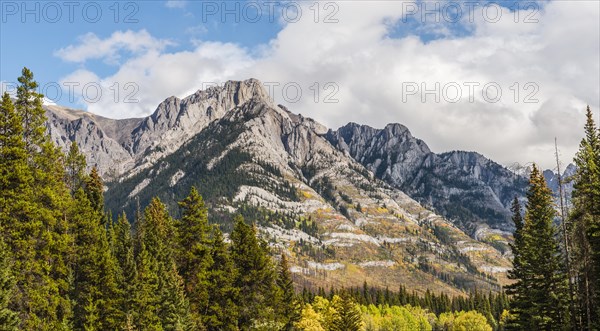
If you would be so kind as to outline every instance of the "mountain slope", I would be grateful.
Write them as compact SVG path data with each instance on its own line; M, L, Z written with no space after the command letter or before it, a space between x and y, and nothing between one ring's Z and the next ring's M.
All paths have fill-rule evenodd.
M403 191L418 201L433 208L442 215L452 220L462 228L474 234L484 228L490 227L504 231L512 230L510 219L510 203L515 195L523 198L527 184L526 178L515 174L509 170L477 153L459 151L437 154L431 152L425 142L412 136L407 128L399 124L389 124L383 129L374 129L368 126L351 123L334 131L330 129L326 138L335 146L359 162L381 179L394 187Z
M185 195L191 185L197 186L210 204L219 221L228 217L224 214L239 212L250 218L256 217L262 231L278 249L291 246L293 269L303 281L312 284L360 285L364 280L380 285L404 282L422 290L426 287L445 292L489 282L481 273L486 272L502 277L509 263L498 250L472 239L444 219L425 209L403 193L376 179L359 164L334 148L323 136L327 129L312 120L291 113L260 98L254 98L227 112L223 118L214 121L177 151L145 170L111 186L107 193L109 205L116 206L127 200L123 208L133 210L137 198L143 206L154 194L171 206Z
M138 203L143 207L154 196L159 196L177 214L176 202L186 195L192 185L197 186L211 207L211 219L228 229L231 214L240 213L256 223L275 251L288 251L297 282L308 286L361 285L365 280L376 286L394 286L401 283L413 289L457 294L460 290L475 287L499 288L496 278L505 283L505 271L510 267L506 238L498 236L495 246L473 239L453 224L424 207L401 191L378 179L362 165L329 142L326 128L313 120L292 113L283 107L271 103L260 83L250 80L243 82L228 82L224 87L198 92L182 101L171 97L161 104L153 115L144 119L111 122L93 115L74 113L65 115L51 109L55 117L49 121L58 140L75 139L92 160L124 158L119 175L107 184L106 204L115 214L123 210L132 214ZM124 129L109 131L112 125L119 125Z
M185 142L197 134L212 121L223 116L226 111L254 97L269 98L260 82L252 78L242 82L229 81L223 86L210 87L206 90L201 90L183 99L169 97L158 106L151 116L137 119L112 120L100 116L56 106L46 106L48 121L48 129L55 142L65 149L73 138L79 143L81 151L90 156L88 164L97 166L102 177L113 180L121 178L126 174L131 175L154 164L158 159L174 152Z

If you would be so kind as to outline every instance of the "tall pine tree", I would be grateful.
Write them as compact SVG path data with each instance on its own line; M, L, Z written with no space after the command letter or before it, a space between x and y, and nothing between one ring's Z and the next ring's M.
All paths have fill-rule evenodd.
M189 305L185 294L181 277L177 271L175 260L175 237L176 231L174 222L168 212L166 207L158 198L154 198L145 210L143 219L137 230L140 250L138 258L138 281L142 287L144 299L148 301L144 314L157 315L160 327L165 330L185 330L197 328L189 313ZM155 320L149 319L150 325L140 324L139 327L155 327Z
M205 313L209 305L209 287L208 270L213 263L211 252L212 241L210 237L210 232L211 228L208 222L208 211L201 196L193 186L190 193L179 205L182 211L182 218L177 224L178 270L184 281L186 294L190 302L190 308L196 320L200 320L200 314Z
M137 273L134 251L131 229L131 227L124 213L118 217L119 218L112 228L114 239L113 237L111 250L118 264L120 273L118 276L118 287L121 294L119 306L127 324L133 328L133 318L135 314L136 283Z
M11 263L8 254L9 252L1 236L0 239L0 331L18 331L19 320L18 313L14 311L9 307L15 287L15 282L13 274L12 276Z
M530 184L527 194L527 204L522 232L516 236L521 236L522 242L518 247L515 243L519 257L517 264L518 269L512 272L512 275L520 277L513 287L517 292L513 298L511 305L511 311L516 317L515 325L520 329L531 330L554 330L566 328L569 324L569 318L566 300L567 296L566 277L564 268L561 264L560 248L556 235L556 229L553 223L556 212L553 206L553 200L551 192L546 185L545 179L534 164L530 177Z
M72 141L67 155L65 164L66 168L66 178L65 178L67 185L70 189L73 196L77 190L84 187L83 186L85 179L85 173L86 163L85 156L79 152L79 148L76 142Z
M284 324L284 330L292 330L295 323L300 320L301 306L295 292L292 278L288 263L286 254L283 253L280 260L278 277L276 282L278 291L278 301L276 309L279 318Z
M120 273L116 259L110 250L106 232L100 220L102 216L94 209L81 187L75 194L75 201L72 212L73 230L75 234L75 261L73 269L74 279L72 297L75 303L73 325L75 329L98 330L111 330L120 328L124 323L125 318L119 307L120 295L118 284L118 277Z
M231 234L231 254L236 270L236 278L234 284L239 289L239 293L236 303L239 309L238 322L238 327L242 329L247 329L256 323L262 323L266 321L274 320L274 314L272 305L274 297L274 289L275 273L266 243L258 238L256 228L245 223L243 216L236 216L234 228Z
M205 327L210 331L233 331L237 330L238 307L236 305L239 290L234 286L234 282L237 278L235 269L221 231L216 226L213 230L213 240L211 254L213 263L208 270L208 282L209 304L206 310L201 312L202 314Z
M334 308L336 313L333 317L331 331L358 331L362 329L362 314L351 296L344 292L341 297L335 297L333 301Z
M585 136L582 140L575 158L575 163L577 167L577 171L574 177L573 208L569 219L571 224L573 260L578 275L578 299L581 309L580 314L581 320L586 329L600 329L600 212L600 134L593 119L593 115L588 105L586 113Z
M520 318L514 325L511 320L506 327L507 330L517 330L521 329L519 322L527 321L531 316L527 316L527 296L526 286L527 282L526 278L525 267L522 260L523 259L522 252L526 249L523 234L524 225L521 207L517 197L515 197L511 206L512 220L515 226L515 231L513 235L515 241L510 245L513 255L513 267L508 273L508 278L518 281L506 287L506 292L513 297L513 303L512 307L513 313Z
M18 80L20 84L17 88L17 99L15 103L15 111L22 124L22 149L13 144L13 155L20 155L14 161L20 160L25 152L27 167L21 172L16 174L19 178L18 183L22 186L12 192L20 192L19 202L8 209L19 208L18 215L13 215L10 236L7 241L9 248L14 253L17 287L14 303L21 314L21 327L25 329L46 330L65 330L70 328L69 323L72 311L71 301L68 296L70 287L69 278L70 273L69 262L72 243L72 237L69 230L69 222L65 215L72 201L67 187L64 182L64 165L62 152L51 142L46 132L44 111L42 107L42 95L36 92L37 84L33 79L33 74L25 67Z
M104 206L104 198L103 194L104 190L104 185L102 179L99 174L98 170L96 166L93 166L90 173L85 179L85 191L91 203L93 208L97 211L102 213Z

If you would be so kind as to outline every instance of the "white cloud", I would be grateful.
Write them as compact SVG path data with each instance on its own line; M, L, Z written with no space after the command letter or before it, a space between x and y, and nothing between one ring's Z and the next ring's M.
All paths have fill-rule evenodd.
M185 8L187 4L187 1L179 0L168 0L170 1L166 1L165 6L168 8Z
M554 136L558 137L566 163L574 153L581 135L585 105L589 103L596 111L600 108L599 17L599 3L595 1L566 2L562 1L548 2L536 16L538 23L523 23L526 12L520 12L520 23L514 23L514 13L504 12L500 22L489 23L476 11L475 22L466 27L474 33L466 37L454 36L441 24L435 24L435 29L450 37L425 43L415 36L407 36L400 39L389 38L390 22L397 22L402 16L402 2L380 1L368 6L363 2L341 1L336 15L337 23L315 23L308 3L302 3L304 14L299 22L285 24L276 37L267 44L251 50L232 44L197 41L193 50L173 53L164 52L164 47L133 47L141 50L121 65L115 74L101 79L105 87L117 82L135 81L139 86L139 103L131 104L100 102L87 106L90 111L113 117L125 117L149 115L160 101L171 95L182 97L200 88L207 82L254 77L266 82L280 82L273 98L293 111L312 117L334 128L351 121L382 127L389 122L403 123L438 152L457 149L476 150L502 163L538 161L545 167L552 167ZM402 98L403 83L412 83L429 88L454 82L462 86L462 99L455 103L444 101L432 102L432 95L425 104L418 97ZM296 103L286 102L280 87L289 82L296 82L302 87L303 97ZM502 88L502 99L496 103L485 102L480 87L489 82L497 83ZM332 89L322 90L326 82L334 82L340 87L335 96L337 103L323 103L323 99ZM465 82L479 82L473 102L469 102ZM534 103L523 103L524 98L538 86ZM316 104L314 98L314 82L319 82L320 92ZM80 50L75 58L84 60L93 57ZM519 85L518 103L513 101L517 81ZM161 44L152 37L145 35L152 45ZM104 50L104 56L110 58L116 52ZM66 47L77 50L87 45L84 40L83 45ZM98 42L108 45L113 37ZM527 82L536 83L524 90Z
M102 39L93 33L87 33L79 38L79 44L75 46L71 45L55 51L55 55L66 61L82 63L91 59L104 59L106 62L115 64L120 58L120 51L127 51L135 55L137 55L152 51L161 51L166 47L173 44L171 41L153 38L146 30L141 30L137 32L128 30L126 31L116 31L108 38Z

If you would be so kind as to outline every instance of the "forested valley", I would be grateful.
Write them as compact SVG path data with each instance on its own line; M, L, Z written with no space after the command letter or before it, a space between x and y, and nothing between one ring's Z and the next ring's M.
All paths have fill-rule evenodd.
M441 293L411 291L400 284L386 288L371 287L366 282L362 288L303 288L294 283L285 251L275 251L260 236L254 220L235 216L231 233L223 233L218 224L209 223L208 208L195 187L179 204L179 218L172 217L164 204L156 197L148 206L139 206L132 220L124 214L114 215L104 208L104 184L95 167L89 173L85 158L74 141L66 154L52 143L46 131L42 99L31 71L24 68L15 97L3 94L0 114L0 330L369 330L598 330L600 325L600 134L588 107L584 136L575 159L577 174L571 179L575 184L571 208L557 204L535 164L530 174L530 184L525 204L516 199L513 205L514 241L511 245L514 256L513 269L508 276L514 281L501 292L475 291L454 297Z

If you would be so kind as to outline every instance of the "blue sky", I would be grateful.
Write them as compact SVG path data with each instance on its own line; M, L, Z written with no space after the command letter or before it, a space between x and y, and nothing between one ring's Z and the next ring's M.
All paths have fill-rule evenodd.
M31 68L40 82L56 81L79 67L79 64L65 62L54 54L56 50L76 42L82 34L91 32L102 38L110 36L114 31L125 30L146 30L154 37L174 41L167 51L174 52L194 48L194 40L210 40L235 43L250 48L267 42L276 35L281 28L280 24L270 22L266 10L259 22L248 22L240 17L239 23L235 23L235 16L229 14L223 23L220 13L211 14L213 7L198 1L185 1L180 4L168 5L168 1L120 1L116 7L114 1L96 1L84 10L85 2L76 2L76 6L56 1L52 5L37 1L26 1L24 9L21 1L3 1L0 31L0 44L1 50L0 77L1 81L14 81L23 66ZM117 70L116 66L105 64L102 60L86 63L85 67L103 76ZM223 3L226 9L236 9L236 3ZM254 15L258 12L252 6L248 10L248 15ZM27 45L27 52L15 46L23 44ZM29 13L23 17L23 12L28 10L33 11L37 14ZM128 54L124 52L122 61L126 60ZM58 4L60 9L59 15L54 4ZM96 7L101 9L101 14L97 15ZM243 3L238 2L239 9ZM220 6L223 2L215 2Z
M93 33L100 38L106 38L116 31L130 30L134 31L145 30L156 39L169 39L172 43L165 49L170 52L192 50L198 40L234 43L253 52L274 38L283 27L282 21L287 17L292 21L295 16L295 2L274 2L267 4L263 1L166 1L160 0L138 1L72 1L68 2L18 1L2 1L1 8L0 45L2 49L0 65L0 81L13 82L24 65L33 70L39 82L55 82L74 70L80 68L82 64L65 62L54 53L61 48L74 43L85 33ZM417 13L404 19L390 22L389 38L400 38L413 35L426 42L447 36L430 28L432 22L422 22L421 15ZM109 75L119 69L113 64L108 64L101 60L85 62L85 67L101 76ZM468 24L445 24L453 37L464 37L473 32ZM440 20L448 19L454 20L459 17L456 7L448 7ZM323 20L328 15L336 20L335 8L322 8L319 13ZM444 2L425 2L423 10L435 10L437 4L441 13ZM500 5L514 9L519 7L510 2L499 2ZM316 6L302 13L308 16L316 15ZM84 104L72 103L65 97L62 103L74 106L85 106ZM125 61L130 54L123 52L119 61ZM363 1L365 7L381 1ZM27 44L27 52L14 45ZM492 1L481 1L477 3L481 6ZM461 10L466 12L467 8L463 4Z
M49 2L1 0L0 5L0 80L3 90L18 77L23 66L32 69L39 83L63 87L61 98L50 88L47 94L56 103L114 118L149 116L161 101L172 95L182 98L213 83L256 78L273 87L273 101L334 128L351 121L380 127L390 122L401 122L438 152L458 149L478 151L504 164L538 161L547 168L552 166L554 136L558 137L567 163L578 145L586 104L597 112L600 107L600 2L596 0L564 1L481 1L477 2L431 1L283 1L279 2L189 1L94 1ZM81 88L92 82L103 92L97 99ZM80 84L74 90L74 99L69 101L67 84Z

